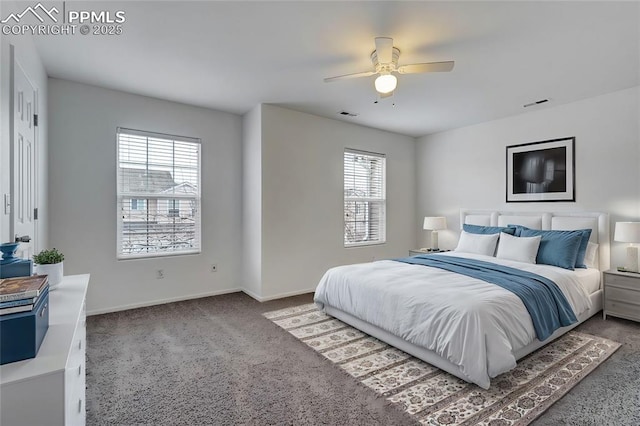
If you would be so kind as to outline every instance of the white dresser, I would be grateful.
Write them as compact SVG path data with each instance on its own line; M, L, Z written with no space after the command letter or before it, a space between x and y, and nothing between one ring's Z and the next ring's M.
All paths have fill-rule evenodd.
M0 366L0 425L5 426L81 426L85 424L85 372L86 316L85 301L89 278L89 274L83 275L66 276L61 284L49 294L50 316L50 325L36 358L7 364Z

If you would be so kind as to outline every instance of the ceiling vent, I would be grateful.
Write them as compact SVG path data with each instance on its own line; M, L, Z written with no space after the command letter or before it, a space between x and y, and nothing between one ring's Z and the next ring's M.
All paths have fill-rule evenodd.
M548 100L550 99L542 99L540 100L526 104L523 107L525 108L533 106L542 104L550 101Z
M345 111L340 111L338 114L343 116L354 117L358 116L358 114Z

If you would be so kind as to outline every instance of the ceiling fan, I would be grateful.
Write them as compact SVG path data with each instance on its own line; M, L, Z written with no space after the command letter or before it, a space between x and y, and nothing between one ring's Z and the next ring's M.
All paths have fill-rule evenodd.
M392 96L397 84L397 78L393 73L404 74L409 74L435 72L448 72L452 70L454 66L454 61L436 62L410 64L398 66L398 59L400 55L400 50L393 46L393 39L385 37L377 37L375 40L375 49L371 54L371 59L374 66L375 70L325 78L324 82L332 82L340 80L363 77L367 77L378 74L374 83L376 91L383 97Z

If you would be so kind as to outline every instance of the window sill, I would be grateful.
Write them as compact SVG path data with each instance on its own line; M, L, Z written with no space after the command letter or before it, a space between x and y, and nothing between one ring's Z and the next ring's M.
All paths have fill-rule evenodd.
M193 255L201 254L201 250L194 250L192 251L184 251L173 253L164 253L150 254L130 255L124 256L117 253L117 259L118 261L150 259L159 258Z
M375 246L382 245L386 244L386 241L383 241L379 242L369 242L353 243L348 245L344 245L344 248L354 248L371 246Z

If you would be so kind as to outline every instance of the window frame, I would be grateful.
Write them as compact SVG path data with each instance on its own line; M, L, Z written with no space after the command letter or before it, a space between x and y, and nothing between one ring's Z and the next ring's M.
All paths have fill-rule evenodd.
M377 245L381 245L386 243L386 206L387 202L386 193L386 154L366 151L349 148L345 148L343 152L343 246L345 248L350 248ZM347 178L347 174L345 168L345 158L346 154L360 155L381 160L381 195L379 198L373 197L348 197L345 193L345 182ZM346 237L347 223L346 216L347 202L358 202L375 203L380 205L380 216L378 227L379 238L375 240L348 242ZM371 210L366 214L369 216L366 222L369 223L372 221L371 216L372 212Z
M117 127L115 136L116 142L116 220L117 224L116 247L116 257L117 261L124 260L148 259L175 256L196 255L202 253L202 193L201 189L203 144L200 138L188 137L121 127ZM188 195L176 193L164 195L132 191L126 192L121 192L120 155L120 134L150 138L154 138L179 142L197 144L197 195ZM149 211L150 200L156 200L156 205L158 200L167 200L168 204L172 200L184 200L196 203L195 214L193 214L195 238L198 242L197 248L164 252L131 254L124 254L123 247L123 229L124 225L122 205L125 199L133 199L144 200L145 211ZM147 168L149 163L147 160Z

